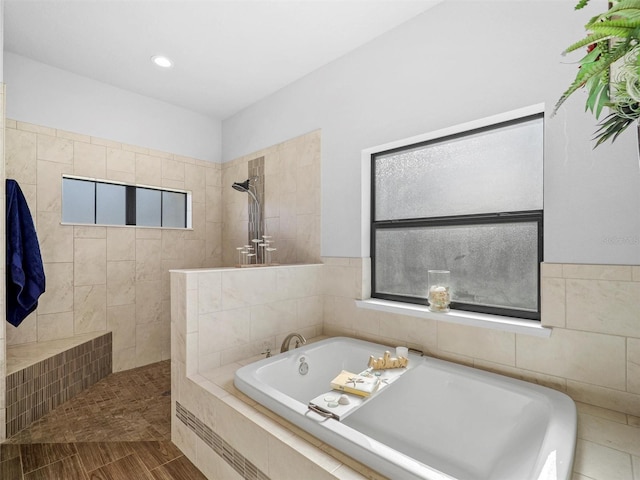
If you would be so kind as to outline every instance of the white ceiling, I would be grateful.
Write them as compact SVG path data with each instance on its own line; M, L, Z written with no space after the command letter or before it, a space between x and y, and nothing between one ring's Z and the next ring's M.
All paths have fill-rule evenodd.
M6 51L131 91L171 103L219 119L224 119L231 115L432 7L443 0L257 0L5 0L4 27L4 47ZM150 62L150 56L164 54L174 60L174 68L161 70Z

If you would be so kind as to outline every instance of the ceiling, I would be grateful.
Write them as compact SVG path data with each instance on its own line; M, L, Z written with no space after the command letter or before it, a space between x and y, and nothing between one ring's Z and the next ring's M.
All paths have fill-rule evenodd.
M231 0L5 0L4 23L4 50L121 88L193 110L217 119L224 119L434 6L443 0ZM150 58L158 53L170 57L175 65L164 71L151 63Z

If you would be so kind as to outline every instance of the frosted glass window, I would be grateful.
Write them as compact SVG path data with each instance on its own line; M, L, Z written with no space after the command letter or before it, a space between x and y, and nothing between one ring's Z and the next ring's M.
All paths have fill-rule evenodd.
M107 225L126 225L126 187L122 185L97 182L96 185L96 224Z
M161 191L159 190L144 188L136 188L136 225L143 226L160 227L162 224L162 214Z
M543 121L540 116L442 139L385 153L376 154L374 159L375 181L375 220L403 219L463 215L490 212L506 212L536 210L541 209L543 204Z
M539 268L542 261L543 195L543 114L534 114L472 129L372 154L372 213L371 217L372 297L427 305L428 270L447 270L451 271L453 309L540 320Z
M522 222L459 226L446 226L380 229L376 233L375 271L377 291L384 294L403 295L427 299L427 270L451 270L452 294L453 302L536 312L538 308L538 250L537 246L538 226L536 222Z
M95 182L68 178L63 178L62 191L62 221L66 223L95 224Z
M171 227L182 228L186 227L186 197L185 193L164 191L162 193L162 226L167 227Z

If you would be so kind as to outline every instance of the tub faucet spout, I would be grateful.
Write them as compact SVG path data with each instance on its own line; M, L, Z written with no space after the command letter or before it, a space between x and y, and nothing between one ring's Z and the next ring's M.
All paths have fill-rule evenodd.
M297 337L294 349L302 345L306 344L306 339L301 334L295 333L291 333L285 337L282 343L280 352L282 353L290 350L290 343L293 338Z

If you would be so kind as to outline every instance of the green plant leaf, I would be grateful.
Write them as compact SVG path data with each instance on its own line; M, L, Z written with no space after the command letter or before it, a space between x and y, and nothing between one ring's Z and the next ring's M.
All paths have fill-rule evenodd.
M554 107L554 114L558 109L570 95L583 86L592 77L603 74L616 61L624 56L629 51L628 42L621 42L611 51L604 54L596 61L582 64L573 82L570 86L562 95Z
M589 0L580 0L580 1L574 8L575 10L579 10L583 8L588 4Z
M640 19L637 15L632 18L618 18L600 22L597 22L593 24L587 24L585 28L589 30L599 30L603 31L604 28L611 28L634 29L640 27ZM623 36L621 35L615 35L618 36Z
M562 54L564 55L567 53L574 51L578 49L592 44L601 42L609 40L612 36L610 34L603 32L599 32L597 33L593 33L581 40L576 42L565 49Z

